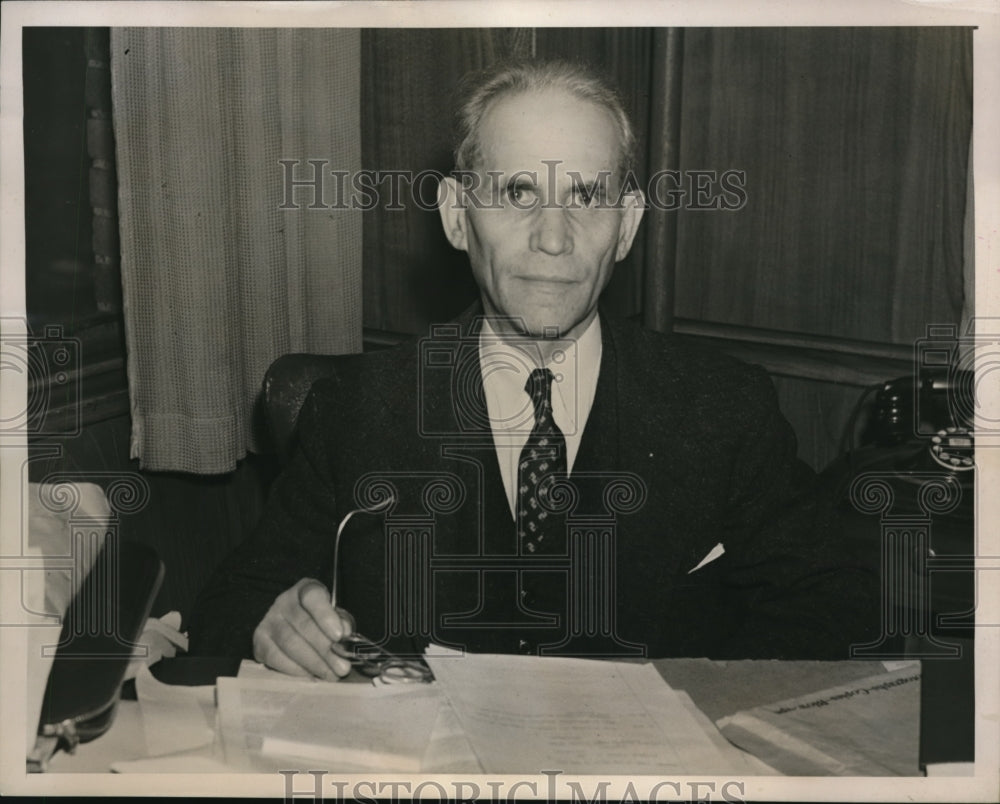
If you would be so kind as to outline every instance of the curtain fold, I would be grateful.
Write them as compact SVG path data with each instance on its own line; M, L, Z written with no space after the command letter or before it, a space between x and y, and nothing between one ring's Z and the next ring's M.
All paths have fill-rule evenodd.
M207 473L230 472L247 453L268 447L254 424L254 409L264 372L272 360L287 352L349 353L361 349L361 216L357 210L330 208L337 198L330 172L360 170L360 36L357 30L166 29L113 29L112 34L112 86L119 185L123 297L132 421L131 455L146 469ZM288 188L288 176L299 182L318 177L320 184Z

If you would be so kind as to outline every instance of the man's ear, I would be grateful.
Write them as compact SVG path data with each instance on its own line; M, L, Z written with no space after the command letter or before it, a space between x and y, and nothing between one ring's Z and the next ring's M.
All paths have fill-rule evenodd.
M440 182L438 188L438 209L446 236L453 247L460 250L468 251L466 212L464 199L454 178L444 177Z
M620 262L628 254L645 209L645 200L642 191L637 189L624 195L622 200L623 208L622 220L621 220L615 260Z

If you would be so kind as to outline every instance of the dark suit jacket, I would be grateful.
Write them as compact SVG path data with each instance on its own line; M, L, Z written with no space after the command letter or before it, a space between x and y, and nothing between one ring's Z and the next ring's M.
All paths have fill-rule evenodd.
M345 357L336 377L315 383L299 417L299 449L275 484L259 529L222 566L204 591L190 624L192 653L250 655L252 632L277 595L306 575L329 582L336 525L349 510L377 498L378 482L394 487L395 503L388 515L355 515L342 536L339 601L354 613L361 633L406 654L433 640L475 651L612 655L807 658L847 658L849 645L873 640L878 611L877 580L846 555L830 508L816 489L815 475L796 458L795 436L778 409L772 385L764 370L623 322L602 319L603 355L595 398L571 478L579 491L568 529L575 534L540 556L521 557L485 413L476 334L465 321L442 334L381 353ZM725 553L696 571L690 571L720 542Z

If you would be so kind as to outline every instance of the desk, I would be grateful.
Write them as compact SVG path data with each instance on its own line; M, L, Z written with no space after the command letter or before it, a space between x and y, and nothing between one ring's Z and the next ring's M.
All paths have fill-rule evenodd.
M843 684L884 672L883 663L871 661L819 662L741 661L716 662L700 659L655 660L654 665L673 688L686 691L702 711L713 721L738 711ZM120 701L114 724L108 733L92 742L80 745L75 755L57 754L50 764L49 773L100 773L108 771L112 762L141 759L146 755L143 727L138 701ZM211 748L207 748L194 755L207 759L212 756ZM914 749L913 775L919 775L918 758Z

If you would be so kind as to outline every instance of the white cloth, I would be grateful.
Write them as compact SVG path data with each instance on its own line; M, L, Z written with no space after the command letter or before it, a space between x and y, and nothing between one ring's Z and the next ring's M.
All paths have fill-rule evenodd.
M480 334L479 350L485 396L498 462L512 516L516 516L517 462L534 424L534 408L525 386L532 370L541 367L551 369L554 379L552 389L553 418L565 437L567 449L567 470L571 473L594 399L602 354L601 330L599 316L595 318L578 340L566 339L564 348L557 350L546 365L540 366L540 360L527 349L501 338L485 318Z

